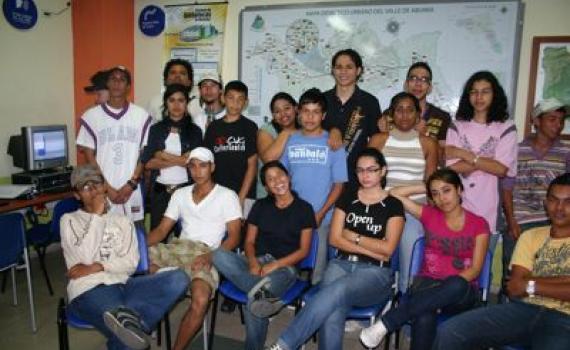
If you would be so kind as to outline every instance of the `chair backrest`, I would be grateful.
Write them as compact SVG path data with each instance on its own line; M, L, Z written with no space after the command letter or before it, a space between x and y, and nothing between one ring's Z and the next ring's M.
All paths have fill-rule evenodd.
M24 219L23 215L19 213L11 213L9 214L0 215L0 227L2 228L0 234L0 270L2 270L17 265L22 253L25 248L26 244L25 238Z
M408 287L411 285L412 279L411 277L416 276L420 271L423 259L423 255L425 246L425 237L419 237L414 243L412 250L410 266L409 267L409 272Z
M311 246L309 252L306 257L297 264L298 268L301 269L312 269L315 267L317 258L318 244L318 240L319 240L317 231L313 229L311 241Z
M144 228L140 227L136 227L137 240L138 244L139 254L139 264L137 265L136 274L144 274L148 272L150 266L148 250L146 238L146 234Z
M486 303L492 280L492 269L493 255L491 251L487 251L485 258L484 264L480 273L478 280L479 287L481 291L481 300Z
M79 209L80 205L80 201L75 198L67 198L60 201L55 205L50 226L51 241L60 241L60 222L61 218L64 214L73 212Z

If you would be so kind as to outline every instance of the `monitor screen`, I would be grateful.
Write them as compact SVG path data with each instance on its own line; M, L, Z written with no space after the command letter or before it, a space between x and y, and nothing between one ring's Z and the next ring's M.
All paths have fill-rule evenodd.
M66 157L66 136L64 130L59 130L49 131L39 130L32 133L33 141L33 151L34 155L33 158L36 161L57 159Z

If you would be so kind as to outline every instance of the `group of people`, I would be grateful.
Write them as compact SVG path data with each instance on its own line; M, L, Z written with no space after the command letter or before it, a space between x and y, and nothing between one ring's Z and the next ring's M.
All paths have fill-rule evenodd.
M189 97L194 80L191 64L175 58L164 67L164 93L150 102L149 112L127 101L132 76L123 66L107 70L101 86L108 96L83 115L76 142L89 164L75 168L71 183L83 208L62 218L62 241L69 277L69 310L92 323L107 337L109 349L148 347L147 334L183 294L189 292L192 300L181 322L174 349L184 349L199 329L222 276L247 294L245 349L264 349L269 320L284 307L280 297L301 277L296 265L309 254L314 235L318 236L317 261L310 278L317 291L268 349L296 349L317 331L320 349L342 349L346 316L352 307L384 303L393 293L394 276L390 267L394 254L399 254L399 291L409 294L404 303L390 309L372 326L362 330L360 340L368 347L376 347L387 334L411 323L411 349L449 349L524 344L537 348L564 349L570 347L570 291L570 149L559 141L568 109L554 98L539 102L532 114L535 133L518 145L516 129L508 114L506 94L493 73L478 71L467 80L453 122L449 114L427 102L433 79L429 63L417 62L409 68L402 92L395 95L383 115L377 99L356 85L365 68L358 52L347 48L333 55L330 69L336 85L325 93L315 88L303 92L298 101L285 91L275 95L269 105L274 119L260 127L243 115L248 99L248 88L241 80L223 84L217 75L204 75L198 83L199 97ZM504 304L480 309L478 278L489 250L493 252L502 229L504 245ZM135 227L143 227L145 200L151 228L148 239L151 267L149 275L130 277L138 262ZM409 277L412 247L422 235L426 242L419 274ZM454 316L438 327L437 314L442 311ZM504 211L506 227L497 224L501 207Z

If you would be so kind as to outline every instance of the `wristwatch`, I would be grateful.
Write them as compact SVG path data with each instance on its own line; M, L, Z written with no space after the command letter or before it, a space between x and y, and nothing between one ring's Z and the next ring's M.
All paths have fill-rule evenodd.
M357 234L354 242L355 242L356 245L359 245L360 244L361 236L360 234Z
M127 184L130 186L133 191L137 189L138 185L139 184L135 181L131 179L127 181Z
M526 291L526 292L530 298L533 298L535 296L536 288L536 283L534 280L530 280L527 282Z

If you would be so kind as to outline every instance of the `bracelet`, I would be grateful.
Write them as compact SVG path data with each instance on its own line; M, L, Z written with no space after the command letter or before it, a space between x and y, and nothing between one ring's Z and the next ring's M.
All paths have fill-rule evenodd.
M358 245L360 244L361 236L362 235L358 234L355 239L354 242L357 246Z
M131 179L127 181L127 184L130 186L133 191L137 189L138 187L138 183Z
M477 162L479 158L479 154L478 156L477 154L473 160L472 164L475 165L476 165Z

